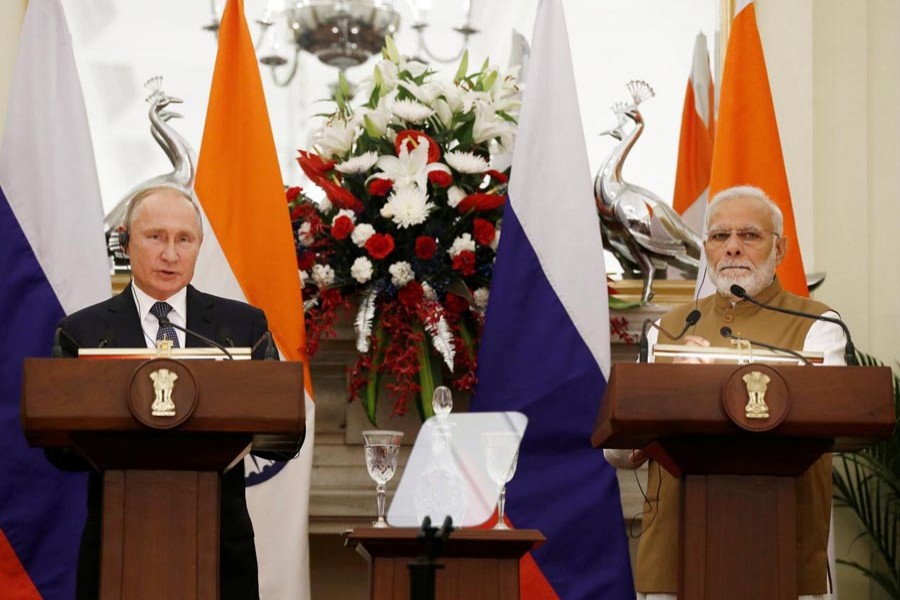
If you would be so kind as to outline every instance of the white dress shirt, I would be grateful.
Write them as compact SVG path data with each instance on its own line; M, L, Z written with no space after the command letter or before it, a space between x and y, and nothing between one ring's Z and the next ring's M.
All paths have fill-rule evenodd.
M142 291L136 284L132 283L133 296L138 312L147 348L156 348L156 338L159 328L159 320L150 312L151 308L157 301ZM172 296L165 300L172 308L167 317L172 323L181 327L186 327L186 294L187 288L185 287ZM186 335L183 331L175 329L180 348L185 348Z

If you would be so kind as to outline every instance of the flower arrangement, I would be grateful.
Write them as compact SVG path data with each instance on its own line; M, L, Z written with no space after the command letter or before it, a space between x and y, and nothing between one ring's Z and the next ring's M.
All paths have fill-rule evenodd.
M342 77L334 96L336 107L312 138L312 149L299 152L298 163L311 182L323 190L326 198L316 204L296 186L286 192L296 236L298 263L303 280L309 353L313 356L323 337L333 336L338 313L358 301L355 329L359 358L350 375L350 397L362 396L368 418L374 423L379 392L382 386L393 399L393 414L404 414L413 398L423 420L432 414L431 395L444 370L451 374L447 384L458 390L471 390L475 384L476 356L500 230L508 173L493 168L492 158L512 151L520 95L514 74L502 74L486 62L477 73L468 74L468 55L464 55L453 81L437 81L434 72L421 62L401 57L389 38L381 59L355 96L364 100L359 106L347 100L349 88Z

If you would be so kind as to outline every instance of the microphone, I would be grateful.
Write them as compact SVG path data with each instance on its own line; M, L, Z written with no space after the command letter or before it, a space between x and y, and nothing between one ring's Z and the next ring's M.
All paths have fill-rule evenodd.
M269 361L278 360L277 350L273 341L273 337L270 331L268 329L265 333L266 343L265 353L264 356L264 360Z
M64 350L62 344L62 338L65 338L66 342L71 345L72 354L77 356L77 352L81 345L77 340L61 327L57 327L55 331L51 355L52 358L63 358L69 356Z
M763 303L758 301L748 294L744 288L737 284L733 284L730 288L731 294L740 299L746 300L753 304L762 308L795 316L837 324L843 331L847 340L844 353L845 361L848 366L856 366L858 363L855 354L855 348L852 341L849 329L845 323L840 319L821 315L817 315L771 305Z
M262 343L265 342L264 360L278 360L278 354L271 333L268 329L251 347L251 354L253 354Z
M99 349L105 348L109 346L115 338L115 331L109 328L104 330L103 336L100 340L97 347Z
M646 319L643 324L641 336L639 342L639 363L646 363L648 360L649 349L647 335L649 327L653 327L665 335L674 342L681 339L686 333L689 328L694 326L700 320L702 313L697 309L693 309L686 317L684 327L678 334L674 336L657 324L651 319Z
M720 329L720 334L724 337L728 339L745 341L752 345L762 347L773 351L780 352L792 355L802 362L804 366L809 366L810 364L808 360L799 353L791 349L776 346L756 341L740 336L733 334L730 327L725 326Z
M166 317L158 317L159 327L171 327L177 330L183 331L185 334L190 335L209 346L220 350L230 360L234 360L234 359L230 352L223 346L217 342L198 333L181 326L174 323Z

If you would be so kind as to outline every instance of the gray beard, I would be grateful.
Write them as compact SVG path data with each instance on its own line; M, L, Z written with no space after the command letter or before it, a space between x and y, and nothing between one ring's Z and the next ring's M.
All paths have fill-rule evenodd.
M709 274L710 280L716 288L718 293L728 297L732 296L730 288L735 284L739 285L751 296L755 296L771 284L774 278L776 268L775 245L773 244L772 252L764 264L754 271L746 270L727 270L723 273L718 271L719 267L710 269Z

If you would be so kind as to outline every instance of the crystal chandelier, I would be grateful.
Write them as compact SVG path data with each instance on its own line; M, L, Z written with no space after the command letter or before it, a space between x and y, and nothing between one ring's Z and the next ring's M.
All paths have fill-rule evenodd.
M298 55L301 50L314 54L322 63L342 70L362 64L382 49L386 35L396 35L402 21L393 0L268 0L265 13L257 22L259 29L255 44L260 62L270 67L276 83L286 87L293 79L297 70ZM470 36L479 32L471 24L472 0L450 0L462 5L464 24L453 29L463 37L457 52L442 58L433 53L426 43L426 31L430 26L428 19L431 8L431 0L404 0L412 11L413 21L411 27L418 35L418 57L425 61L452 62L459 58L467 46ZM210 0L213 19L204 29L217 33L221 11L216 0ZM285 77L281 68L290 63Z

